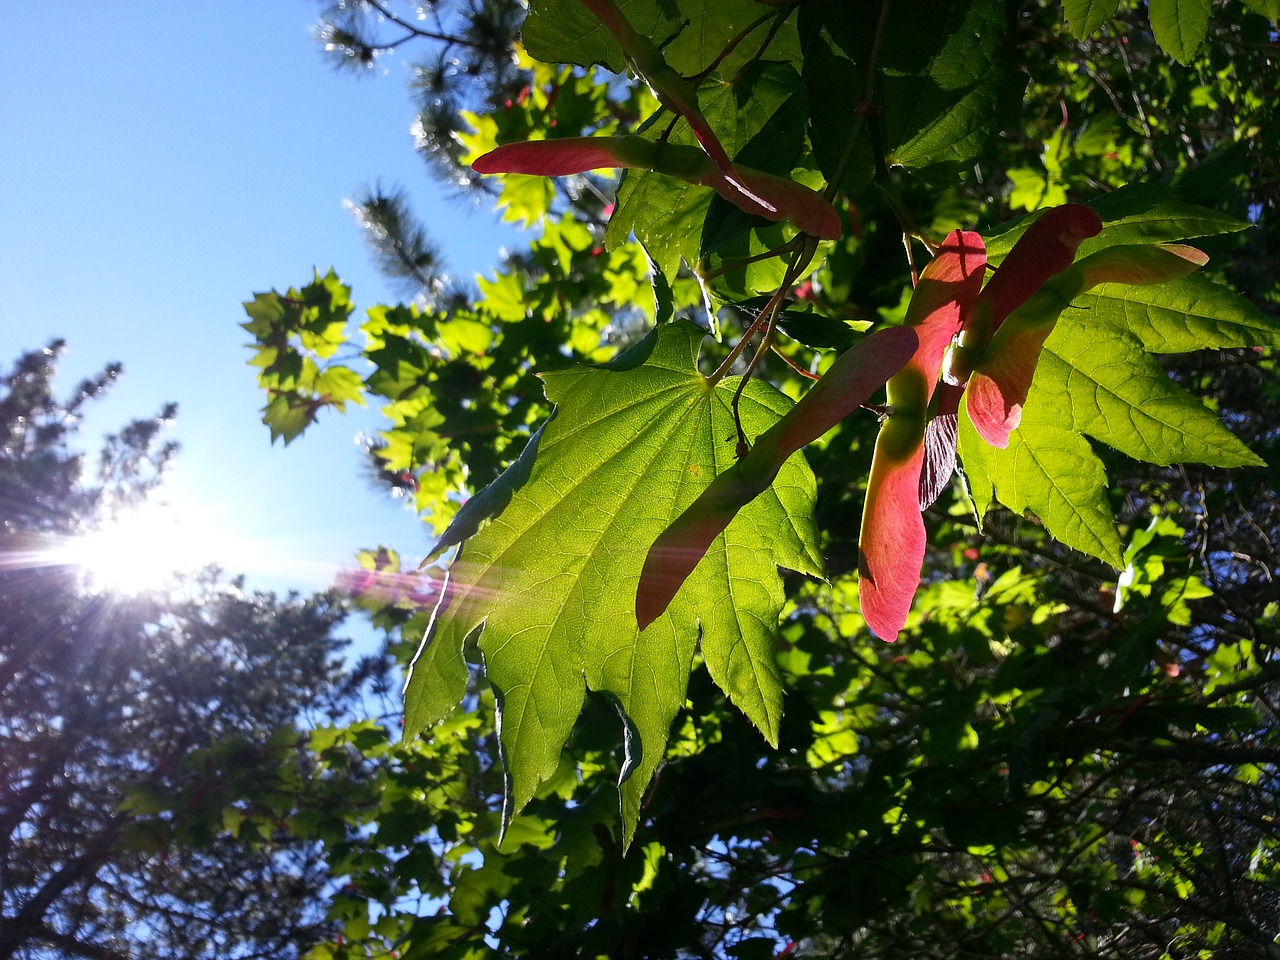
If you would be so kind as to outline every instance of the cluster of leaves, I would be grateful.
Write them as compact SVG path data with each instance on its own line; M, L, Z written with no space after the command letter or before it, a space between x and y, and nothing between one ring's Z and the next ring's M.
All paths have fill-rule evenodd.
M342 0L325 6L314 31L329 58L339 67L363 72L375 67L379 58L422 40L431 40L430 53L413 64L413 88L420 112L415 128L419 147L448 179L456 178L459 149L453 136L466 127L460 113L468 108L490 110L515 97L526 81L526 76L510 55L522 19L520 5L502 0L442 0L398 14L391 4L368 0Z
M282 438L286 443L298 436L326 405L342 412L348 402L362 401L359 378L346 366L332 359L346 339L346 322L352 311L348 292L331 270L325 278L318 276L301 291L292 288L284 294L259 295L245 307L251 319L242 325L255 337L256 349L252 364L261 368L257 383L269 396L262 421L270 427L272 439Z
M397 702L389 695L384 720L316 730L311 742L321 775L297 795L289 829L322 843L347 881L331 908L344 936L312 952L315 957L598 955L627 950L641 956L735 956L982 957L1019 955L1130 957L1254 956L1268 948L1280 888L1273 830L1275 734L1270 717L1276 673L1265 661L1275 636L1271 620L1260 620L1255 640L1220 645L1183 626L1192 560L1168 513L1134 535L1122 612L1112 613L1106 578L1093 579L1093 607L1084 607L1070 577L1033 573L982 549L1004 572L937 581L923 598L928 610L901 646L847 644L859 628L855 577L803 588L790 602L777 662L792 697L775 751L701 672L694 674L656 789L647 797L631 854L624 857L615 831L616 719L609 703L590 697L553 774L499 840L503 783L492 695L478 691L430 737L395 741ZM411 648L421 619L383 608L381 617L402 622ZM971 533L953 549L976 554L980 540Z
M774 742L777 710L778 682L750 625L775 623L783 600L780 592L757 593L775 565L816 574L817 541L800 500L769 517L712 510L727 521L694 536L693 562L720 536L687 590L659 570L688 608L664 612L665 602L648 609L628 546L649 544L674 517L701 524L706 500L686 509L727 467L717 460L715 438L736 432L699 403L725 381L699 376L694 356L685 361L683 391L664 379L677 365L659 339L650 358L628 377L567 390L547 381L559 414L542 441L441 540L441 548L469 538L453 562L451 590L441 604L409 681L407 723L412 732L438 722L461 697L466 681L464 643L476 633L487 676L504 706L503 742L511 780L511 810L518 810L554 769L587 687L614 697L632 737L623 776L624 832L628 837L683 692L697 637L712 676ZM1160 284L1154 294L1134 293L1128 282L1169 280L1179 275L1127 264L1143 242L1176 240L1239 229L1243 224L1147 194L1115 193L1057 261L1031 246L971 303L960 300L959 351L971 351L975 380L959 416L960 454L980 519L997 496L1015 511L1032 510L1060 541L1118 565L1118 540L1101 470L1085 434L1143 460L1237 466L1258 461L1189 396L1170 383L1145 352L1280 342L1275 327L1228 289L1192 280ZM915 90L917 128L886 125L883 156L874 133L866 139L878 161L908 168L954 162L957 145L991 133L992 101L983 94L1008 66L994 54L977 87L945 100L947 136L931 140L945 104ZM700 258L670 226L678 220L714 221L706 195L657 167L625 180L610 228L629 223L662 273ZM589 4L632 64L732 184L738 173L750 136L733 140L708 131L717 115L690 104L684 88L662 71L695 72L670 49L660 57L610 3ZM918 571L924 541L904 548L896 531L907 521L899 498L883 516L871 512L872 495L881 484L873 464L867 515L879 520L863 527L862 556L886 558L862 563L864 612L881 635L894 636L905 619L916 576L887 555L904 553ZM937 86L957 91L954 43L998 18L980 4L924 41L888 20L876 28L900 40L860 54L889 75L901 74L895 55L924 59ZM525 36L582 65L619 59L558 5L534 6ZM813 439L867 397L859 388L832 417L827 391L815 391L796 408L795 424L821 423L804 438ZM797 107L758 90L739 73L729 84L739 127L758 105L764 118ZM660 234L627 219L632 186L645 180L674 195L644 199L644 209L662 211ZM851 30L848 14L806 6L801 14L824 17L799 31L818 38ZM584 149L575 142L535 152L516 169L564 173L558 158ZM796 245L785 275L754 291L780 298L816 247L809 241ZM1001 427L978 423L974 405L983 386L1005 393ZM769 422L749 421L739 405L749 394L732 390L738 440L770 438ZM1100 281L1111 281L1069 325L1053 326L1059 312ZM869 342L858 348L882 355L880 381L895 373L903 359ZM792 176L802 139L765 172ZM659 568L690 547L679 537L650 558ZM889 87L872 107L895 119L904 115ZM617 596L640 590L635 629ZM857 124L846 128L842 158L862 140ZM734 474L744 505L768 484L741 483ZM1104 353L1093 349L1109 316L1115 324ZM1090 258L1055 279L1081 245ZM727 293L712 276L705 284L712 304ZM765 532L789 528L801 538L790 545ZM905 401L891 392L890 431ZM1046 367L1027 394L1043 343ZM839 169L822 169L831 183L849 188ZM735 37L725 25L720 45L732 52ZM779 212L800 225L803 220L778 199ZM988 313L983 340L966 343ZM779 493L798 484L784 475L772 489ZM736 207L752 209L729 191L718 191ZM1036 414L1018 421L1023 399ZM736 234L757 234L740 220ZM718 152L739 158L724 167ZM966 116L974 129L954 129ZM685 54L707 61L706 49Z
M318 734L322 778L350 763L367 763L371 792L319 829L351 868L350 939L316 955L853 956L1251 956L1271 948L1276 904L1274 639L1275 510L1244 492L1273 486L1255 465L1276 455L1275 320L1223 281L1274 305L1274 164L1259 145L1276 136L1268 10L1212 18L1095 4L1017 9L976 0L929 19L903 4L533 1L514 62L570 86L577 103L631 106L556 125L531 93L469 116L460 159L494 172L508 218L543 221L543 237L470 300L367 311L364 390L388 405L387 462L417 476L419 506L455 553L446 580L416 587L391 554L370 554L364 596L412 665L404 741L390 743L394 723ZM980 432L967 405L954 414L965 482L923 506L922 589L893 648L871 641L857 570L876 416L845 416L908 361L925 336L907 265L953 233L1066 202L1087 203L1097 223L1032 284L1012 251L1036 217L979 231L994 279L955 298L957 320L989 309L987 336L969 365L999 387L1000 430ZM839 213L840 237L814 237L786 204L812 192ZM647 554L674 596L666 609L636 601ZM880 412L895 433L910 391L899 385ZM1175 273L1133 271L1157 254L1183 261ZM662 540L692 504L694 537ZM574 198L598 193L615 205L584 212ZM939 421L929 393L912 416ZM1204 254L1159 246L1193 239ZM620 182L594 168L627 167ZM791 180L786 194L754 186Z
M263 416L274 437L290 441L303 431L326 406L341 411L347 402L379 401L389 423L376 452L385 469L413 478L417 505L442 530L462 495L493 480L519 453L551 409L535 373L609 359L634 327L653 318L652 303L637 302L637 291L646 286L647 263L636 245L605 252L587 227L570 219L549 225L522 261L479 281L481 298L473 302L370 307L360 328L366 346L343 362L338 347L350 343L346 322L352 311L351 292L332 272L295 291L259 293L244 306L251 319L241 326L255 336L255 365L264 368L258 379L270 397Z

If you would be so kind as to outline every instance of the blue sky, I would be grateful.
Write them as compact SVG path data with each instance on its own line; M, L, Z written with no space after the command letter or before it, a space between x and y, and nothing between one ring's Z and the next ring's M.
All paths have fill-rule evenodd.
M387 58L379 75L359 79L332 71L308 31L319 5L309 0L223 0L217 3L11 3L0 32L0 183L0 364L57 336L69 343L59 382L64 391L108 361L122 361L126 376L86 426L91 438L175 400L180 414L171 434L183 445L169 494L176 502L213 514L224 530L254 537L239 566L254 585L309 590L324 587L358 547L386 544L415 559L425 551L429 533L406 509L384 500L361 475L355 435L378 424L376 411L345 417L329 416L288 448L270 445L247 348L240 302L258 291L307 282L313 269L336 268L362 307L396 297L373 268L354 221L341 202L374 181L406 187L458 277L487 271L513 236L490 210L444 194L413 151L403 58Z

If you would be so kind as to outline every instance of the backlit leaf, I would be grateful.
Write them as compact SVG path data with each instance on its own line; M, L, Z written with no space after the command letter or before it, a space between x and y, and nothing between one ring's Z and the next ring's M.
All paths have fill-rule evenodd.
M661 47L664 59L678 72L687 76L699 73L723 50L729 39L758 18L765 9L754 0L693 0L656 4L642 0L616 0L616 6L635 30L648 37ZM529 55L549 63L601 64L618 74L627 68L620 45L580 0L532 0L521 36ZM779 60L799 53L793 26L786 25L770 48L770 59ZM726 72L738 69L753 50L748 43L745 49L735 50L721 65Z
M581 710L588 688L614 698L627 718L628 755L622 790L626 837L631 838L644 791L662 755L671 722L681 705L698 643L712 677L774 744L782 706L773 646L783 595L777 565L817 575L820 564L811 517L814 480L800 455L786 461L773 487L740 512L665 613L641 633L633 604L646 548L733 459L735 431L730 404L736 381L710 386L693 361L704 330L682 322L651 333L652 352L642 364L625 369L579 366L545 376L548 396L557 405L522 484L511 483L506 506L461 547L450 569L450 584L417 658L407 688L406 735L414 735L447 715L466 690L464 644L473 634L500 705L500 734L508 777L507 817L519 811L559 763L560 751ZM788 410L792 402L768 385L752 380L742 397L742 424L751 436L761 434Z
M1211 8L1210 0L1149 0L1149 14L1152 30L1157 41L1163 49L1182 64L1188 64L1206 36Z
M900 327L877 331L841 355L823 377L786 415L760 436L745 455L715 479L651 547L642 572L636 607L639 622L646 625L662 613L717 537L744 506L769 489L784 464L798 450L819 438L869 399L872 392L903 367L919 344L915 331Z
M1280 23L1280 0L1244 0L1245 5L1258 14L1265 17L1273 24Z
M1242 347L1277 343L1277 326L1240 295L1204 275L1195 274L1163 285L1136 288L1122 284L1102 284L1074 300L1075 306L1090 309L1095 319L1128 331L1140 340L1146 349L1156 353L1176 353L1199 349Z
M833 49L816 40L806 59L805 76L813 106L811 132L818 161L828 178L843 167L845 188L856 192L870 176L872 164L866 120L873 124L874 135L883 141L889 163L913 169L969 164L1016 109L1026 80L1008 66L1009 36L1006 7L997 0L978 0L974 3L939 6L923 17L919 8L909 4L869 5L829 2L818 6L835 42ZM862 89L873 36L884 38L873 53L881 70L873 97ZM851 136L861 129L850 163L843 160ZM873 11L884 10L888 22L878 32ZM871 112L861 116L856 103L874 100Z
M1091 323L1088 314L1066 313L1047 342L1035 380L1047 405L1058 407L1057 416L1063 422L1135 458L1163 465L1179 462L1198 462L1225 467L1242 466L1261 462L1236 439L1201 402L1169 379L1153 355L1144 352L1136 337L1107 325ZM1066 404L1048 398L1067 398Z
M996 498L1015 511L1032 510L1056 539L1116 566L1121 566L1120 543L1106 496L1106 476L1086 437L1101 441L1133 457L1152 463L1200 462L1225 467L1259 464L1260 460L1238 441L1201 402L1171 381L1149 349L1172 353L1202 347L1280 342L1280 329L1245 307L1229 292L1195 276L1160 287L1142 288L1107 284L1105 300L1087 294L1066 310L1045 345L1018 429L1011 433L1007 450L993 449L980 441L964 409L959 422L960 450L979 514ZM1180 301L1167 291L1186 286L1204 294L1201 316L1189 312L1176 321L1167 306L1152 314L1147 300ZM1101 302L1103 309L1093 313L1078 306ZM1135 297L1133 310L1128 309L1127 297Z
M1007 449L992 448L979 438L962 405L958 426L958 446L974 504L980 517L996 499L1015 512L1032 511L1058 540L1077 550L1095 556L1117 567L1121 564L1121 545L1113 516L1105 497L1106 472L1084 436L1062 425L1053 404L1038 403L1034 384L1019 428L1011 433Z
M1081 243L1077 255L1082 258L1107 246L1149 243L1167 243L1246 230L1249 224L1227 214L1185 202L1169 186L1140 184L1113 191L1087 203L1103 218L1103 232ZM1026 217L999 233L986 238L988 257L993 264L998 264L1032 223L1035 217Z

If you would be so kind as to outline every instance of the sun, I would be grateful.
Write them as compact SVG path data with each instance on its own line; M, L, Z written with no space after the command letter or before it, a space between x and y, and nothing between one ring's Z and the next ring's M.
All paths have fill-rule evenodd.
M242 556L246 546L228 535L227 526L217 522L209 512L162 501L149 501L137 508L121 512L97 528L67 540L58 549L58 561L78 567L92 592L138 595L167 588L184 574L194 573L211 564L224 565L238 554Z
M249 578L256 589L279 591L311 590L347 592L351 589L341 555L349 555L350 543L363 532L359 529L275 529L270 505L248 498L234 501L182 483L171 484L140 505L125 509L103 508L93 525L74 535L31 534L20 548L0 557L0 567L57 567L73 569L85 593L125 597L184 593L206 578L199 575L213 566L232 579ZM402 599L418 589L418 577L409 584L395 583L395 595Z

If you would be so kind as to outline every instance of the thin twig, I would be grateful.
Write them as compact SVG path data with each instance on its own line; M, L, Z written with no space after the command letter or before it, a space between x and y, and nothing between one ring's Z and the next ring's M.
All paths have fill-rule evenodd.
M856 119L834 173L824 192L825 199L832 201L839 188L839 184L852 160L855 147L867 120L866 111L857 111ZM861 96L862 101L870 103L869 93L873 85L879 52L887 19L887 10L890 0L881 0L874 34L868 55Z
M366 4L386 19L409 32L412 36L440 41L449 44L456 44L481 49L483 45L477 42L461 37L425 30L407 21L390 11L381 0L363 0ZM379 49L392 49L409 38L402 39L389 44L378 44Z
M803 236L798 234L790 240L778 246L760 253L726 263L716 269L705 272L699 275L705 280L713 279L755 262L762 261L786 254L796 247L803 240Z
M781 351L776 343L772 343L771 348L775 354L788 366L796 373L803 378L815 381L819 380L820 376L802 367L791 358Z
M771 25L767 33L753 57L740 70L734 79L735 85L749 65L761 59L769 45L773 40L795 5L793 4L791 8L784 12L780 11Z
M740 43L760 26L772 18L778 17L779 13L770 9L749 24L727 42L724 47L703 70L698 73L686 78L694 87L711 74Z
M748 442L741 424L739 405L741 397L747 383L772 343L775 331L775 321L785 295L811 261L817 248L817 238L806 237L802 246L797 249L779 287L753 326L757 325L761 318L765 318L764 331L760 344L742 376L734 393L731 405L737 430L738 456L744 456L748 448ZM743 337L743 343L749 338Z

